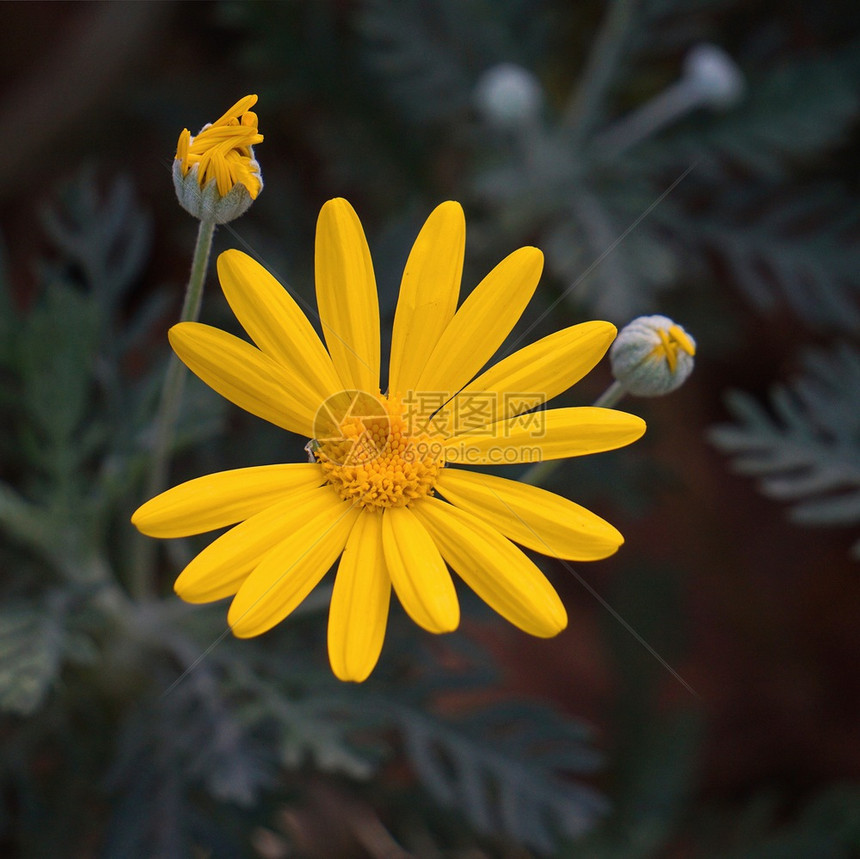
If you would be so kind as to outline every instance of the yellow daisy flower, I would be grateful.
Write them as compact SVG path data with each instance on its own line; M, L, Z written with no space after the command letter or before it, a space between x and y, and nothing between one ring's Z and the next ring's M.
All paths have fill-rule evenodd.
M174 584L183 600L202 603L233 596L227 619L236 637L253 637L275 626L300 604L339 558L328 623L328 649L333 672L343 680L364 681L377 662L384 638L392 586L409 617L430 633L452 632L459 624L459 604L449 568L504 618L533 636L552 637L567 626L565 607L544 575L515 543L551 556L579 561L607 558L624 542L615 528L591 512L546 490L456 466L509 464L582 455L618 448L641 437L646 424L638 417L614 410L589 407L534 410L581 379L603 357L616 332L610 323L597 321L571 326L515 352L481 373L520 317L539 281L544 257L535 247L520 248L497 265L458 308L466 227L460 204L446 201L433 211L416 239L404 271L393 327L387 394L380 393L380 330L377 291L370 253L357 215L344 199L326 202L317 223L315 275L324 344L294 299L262 266L240 251L228 250L218 258L218 275L228 303L255 345L210 326L191 322L175 325L168 336L176 353L197 376L236 405L287 430L308 437L312 462L244 468L200 477L162 493L139 508L131 520L144 534L164 538L182 537L234 525L193 559Z

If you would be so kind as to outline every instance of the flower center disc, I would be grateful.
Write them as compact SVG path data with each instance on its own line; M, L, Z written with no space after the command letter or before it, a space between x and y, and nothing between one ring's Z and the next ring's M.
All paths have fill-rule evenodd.
M353 390L340 393L328 398L318 409L314 422L315 444L311 448L329 483L342 498L367 509L405 506L431 493L443 461L440 442L418 428L405 412L399 399Z

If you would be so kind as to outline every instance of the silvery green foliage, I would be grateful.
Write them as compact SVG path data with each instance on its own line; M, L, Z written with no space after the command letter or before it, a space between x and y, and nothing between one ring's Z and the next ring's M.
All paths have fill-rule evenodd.
M42 213L51 246L45 259L37 261L33 298L23 309L14 300L5 271L0 278L3 344L0 353L3 479L0 483L0 557L4 569L0 632L0 716L13 753L0 756L3 789L13 805L26 807L39 779L35 761L47 753L72 807L94 807L103 777L104 743L111 741L109 717L124 712L138 682L172 646L168 637L148 632L148 614L138 614L121 585L132 550L127 516L130 495L137 491L145 457L142 448L162 363L154 361L152 377L127 377L128 361L166 308L160 292L132 307L128 301L148 261L150 222L126 179L100 184L93 173L84 172L63 189L60 200ZM67 821L47 822L32 808L17 821L18 835L36 854L57 855L72 851L73 827ZM184 427L193 435L213 426L213 410L204 408ZM157 855L142 848L127 855Z
M729 201L715 186L710 213L691 216L685 225L678 221L677 230L703 249L715 251L729 268L735 282L746 294L757 311L768 314L785 305L810 328L853 333L860 324L860 241L856 238L860 215L844 198L844 190L833 185L814 184L787 192L759 188L733 194Z
M732 457L734 470L757 480L760 490L769 497L790 504L789 515L798 524L813 526L856 526L860 521L860 351L854 346L843 344L831 350L811 353L806 356L801 374L792 384L774 386L770 398L770 411L764 408L748 395L735 391L727 396L727 407L736 421L712 428L709 436L714 444ZM860 561L860 540L852 546L852 555Z
M91 663L97 658L97 652L91 639L73 628L69 616L70 607L59 591L40 602L19 600L5 605L0 612L0 711L26 717L41 708L60 672L62 663L67 660L80 663Z
M708 14L729 15L732 4L714 0L619 2L606 6L582 76L561 97L555 80L542 120L500 125L480 109L470 111L488 69L514 63L545 86L541 60L558 48L550 22L557 9L524 9L520 2L500 3L490 16L481 1L392 4L377 0L362 5L358 18L368 64L406 123L447 125L472 156L471 169L463 176L470 199L487 213L485 225L470 220L470 233L485 245L492 234L497 248L533 241L546 251L548 268L570 301L617 323L658 309L661 292L680 285L679 273L694 267L709 268L715 248L732 262L738 287L755 300L764 293L778 293L792 304L814 304L804 296L822 291L826 310L851 303L858 265L846 283L824 240L821 222L804 221L795 234L780 232L781 220L807 199L805 188L793 195L778 187L799 163L813 159L844 141L860 105L856 81L856 51L796 58L789 62L764 62L752 51L734 58L739 67L720 79L731 77L731 97L718 104L703 91L700 106L685 110L641 141L618 138L626 117L688 75L703 53L731 59L719 45L709 45ZM676 59L675 74L645 94L636 81L660 56L660 49ZM846 189L839 189L830 204L817 213L826 223L839 220ZM760 186L767 210L762 216L745 209L748 186ZM717 192L723 205L699 218L690 203ZM764 256L769 264L756 265L756 256ZM800 275L791 263L800 256Z
M500 62L538 56L547 31L546 4L540 0L448 0L441 2L414 0L392 3L387 0L368 0L358 6L357 24L368 48L366 55L368 64L386 88L387 95L409 122L420 125L438 124L461 119L473 106L473 86L483 72Z
M98 658L90 610L111 566L103 537L114 518L116 497L129 489L131 475L115 481L122 450L130 450L133 440L123 431L141 391L120 382L118 361L133 344L115 320L123 299L140 275L148 252L149 220L136 203L128 182L120 178L101 193L91 175L83 174L65 189L63 203L44 212L43 221L53 246L52 256L39 264L37 291L29 309L21 311L13 301L6 276L0 277L0 305L3 311L2 401L4 480L0 482L0 531L6 587L0 619L0 648L3 652L3 669L0 673L0 709L29 715L43 708L66 663L78 664ZM150 305L144 305L134 322L146 317Z
M351 727L354 736L352 757L360 753L366 766L401 750L417 780L407 799L413 817L424 817L432 830L441 816L466 821L475 833L528 847L542 854L555 855L561 845L582 835L608 812L607 798L585 781L603 769L603 758L595 746L592 729L579 719L562 714L548 706L529 701L491 700L491 691L499 681L491 655L472 640L454 636L445 643L456 669L440 665L438 652L394 622L379 668L367 683L356 685L317 683L307 701L339 732ZM437 698L460 694L482 702L453 714L440 711ZM386 651L397 653L408 667L408 680L391 669L399 660L386 659Z
M410 639L398 642L402 652L408 653L409 681L392 674L384 661L371 680L362 685L334 685L329 678L312 680L305 700L271 694L278 682L266 683L254 697L256 713L283 711L278 721L286 728L281 736L281 758L289 770L312 762L318 770L343 773L354 779L368 780L383 760L393 758L395 747L402 750L422 791L432 801L420 812L432 820L441 809L465 819L477 834L507 839L550 856L562 845L590 830L609 810L607 798L583 781L603 769L602 756L595 746L592 729L582 721L535 702L505 700L487 703L455 716L438 713L434 697L462 691L470 696L492 688L497 680L490 655L472 641L450 644L462 667L455 672L438 665L438 654ZM396 641L399 629L388 631Z
M562 842L582 836L608 811L608 803L601 794L569 776L593 773L601 759L589 744L589 733L582 724L563 719L552 710L534 705L508 703L482 709L466 718L446 723L415 710L395 706L394 713L404 735L405 750L425 789L441 804L464 815L478 832L488 835L503 834L543 854L552 854Z
M121 380L121 362L148 329L155 310L164 306L159 297L141 305L127 326L117 323L123 301L140 277L148 250L149 220L136 203L127 180L117 180L102 193L91 176L84 174L66 188L63 204L44 211L43 221L55 251L38 265L39 281L32 305L23 313L7 298L9 329L6 389L11 393L7 426L18 466L25 469L16 485L0 482L0 531L50 565L58 576L82 586L99 580L109 566L104 554L103 531L114 518L117 494L127 491L134 475L117 473L117 468L134 446L134 437L143 424L144 388Z
M856 72L854 58L849 50L842 54L811 57L755 68L748 72L748 83L744 99L730 112L699 114L670 130L642 154L665 164L696 160L704 154L716 165L725 162L745 169L750 176L772 181L784 179L799 161L812 158L845 141L850 132L860 104L860 94L853 82ZM701 169L706 173L710 166L705 162ZM742 193L743 186L733 188Z

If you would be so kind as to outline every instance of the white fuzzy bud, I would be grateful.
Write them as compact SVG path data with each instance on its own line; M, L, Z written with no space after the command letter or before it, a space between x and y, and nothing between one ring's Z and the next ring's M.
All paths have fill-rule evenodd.
M618 335L609 352L613 375L628 393L640 396L658 396L666 394L680 387L693 370L696 345L692 337L680 326L667 317L660 315L639 317L624 327Z
M684 78L695 86L703 102L715 108L726 109L737 103L743 96L745 89L745 81L742 73L732 58L719 47L709 44L702 44L696 46L689 51L684 60Z
M247 187L240 182L236 182L230 190L223 196L219 192L216 179L211 179L204 188L200 187L198 176L198 165L193 165L184 177L180 160L176 159L173 163L173 180L178 200L183 208L199 220L209 220L219 224L225 224L244 214L254 201ZM258 162L252 160L248 163L254 169L261 189L263 184Z
M515 128L533 122L537 119L543 103L543 91L537 77L527 69L512 63L501 63L486 70L479 79L475 87L474 96L475 104L480 114L485 121L500 128Z

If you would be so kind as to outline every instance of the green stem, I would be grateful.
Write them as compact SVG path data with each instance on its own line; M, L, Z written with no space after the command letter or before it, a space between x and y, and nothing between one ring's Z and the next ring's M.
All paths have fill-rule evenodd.
M593 407L604 408L612 408L625 396L626 390L620 381L615 380L605 392L594 402Z
M559 460L548 460L539 462L533 465L519 478L519 482L536 486L542 485L551 474L556 470Z
M563 460L548 460L536 463L519 478L520 482L536 486L540 486L552 475ZM626 394L626 390L622 384L616 380L610 386L593 404L593 407L604 408L610 408L616 405Z
M187 371L175 354L171 354L168 370L162 390L155 425L155 432L151 463L145 496L147 500L161 492L166 484L175 430ZM200 220L189 280L180 317L181 322L196 321L199 315L205 279L216 223L210 220ZM151 594L153 565L155 560L156 544L149 538L144 537L139 541L129 589L136 598L145 598Z
M572 132L575 143L581 145L591 132L599 117L599 111L615 73L618 62L625 47L627 34L633 20L637 0L613 0L598 34L577 88L565 110L561 124Z

